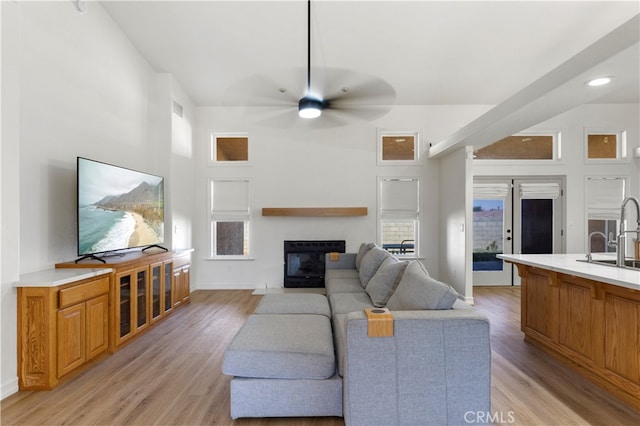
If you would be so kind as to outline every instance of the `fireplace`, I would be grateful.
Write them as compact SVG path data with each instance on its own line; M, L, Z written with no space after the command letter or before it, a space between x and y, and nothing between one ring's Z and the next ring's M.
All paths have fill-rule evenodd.
M321 240L319 241L284 241L284 287L289 288L312 287L324 287L325 263L325 254L332 252L345 253L345 240Z

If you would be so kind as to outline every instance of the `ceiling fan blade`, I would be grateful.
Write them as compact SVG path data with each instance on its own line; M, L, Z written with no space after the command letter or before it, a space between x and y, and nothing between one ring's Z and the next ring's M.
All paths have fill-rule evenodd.
M300 72L289 70L281 70L268 75L262 74L256 74L249 76L234 83L227 89L225 98L229 99L228 104L243 106L289 106L296 105L303 92L304 82L296 75Z
M370 121L381 117L387 114L391 109L392 105L338 105L336 106L330 106L327 111L340 113L342 116L365 121Z
M342 86L337 90L332 93L328 93L325 100L334 107L352 105L385 105L389 106L395 104L395 91L392 86L385 81L377 77L363 75L358 78L353 80L351 84Z
M240 80L230 86L227 91L229 99L225 104L248 107L265 107L264 111L251 109L252 120L264 126L283 128L289 127L314 128L333 127L347 125L350 120L372 120L386 114L395 102L395 92L392 86L380 78L339 68L312 68L312 84L308 92L306 88L306 69L293 68L282 70L275 70L267 74L255 74ZM297 113L299 100L305 96L313 97L323 101L326 105L320 117L312 120L300 118Z

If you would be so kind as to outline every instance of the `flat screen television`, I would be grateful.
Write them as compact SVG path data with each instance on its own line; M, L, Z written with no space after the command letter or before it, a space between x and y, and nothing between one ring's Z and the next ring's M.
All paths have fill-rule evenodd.
M85 158L77 157L77 239L78 255L86 258L132 248L159 246L164 240L164 181L163 177L137 171Z

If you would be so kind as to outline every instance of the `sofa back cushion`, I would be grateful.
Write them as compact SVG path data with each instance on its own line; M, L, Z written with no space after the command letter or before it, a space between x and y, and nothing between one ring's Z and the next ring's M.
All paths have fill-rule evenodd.
M359 271L362 260L364 256L368 253L370 249L376 247L375 243L362 243L356 256L355 263L356 270L358 270Z
M383 261L374 275L369 281L365 289L371 300L373 305L377 307L384 307L399 283L408 264L408 261L398 261L394 256L389 256Z
M375 274L379 267L385 259L392 255L388 252L378 247L373 247L365 254L361 262L359 271L359 278L362 285L365 289L369 281Z
M391 310L412 310L435 309L451 309L459 294L449 285L436 280L429 276L422 263L416 260L412 260L408 264L396 289L388 300L387 307Z

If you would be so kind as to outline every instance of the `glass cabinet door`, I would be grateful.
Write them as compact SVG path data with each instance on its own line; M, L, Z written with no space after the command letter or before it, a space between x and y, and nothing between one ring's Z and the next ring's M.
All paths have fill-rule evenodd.
M163 295L162 292L162 264L157 264L151 266L151 311L152 321L158 318L161 316L162 310L161 304Z
M140 328L147 324L147 279L147 273L146 269L144 270L137 271L136 276L136 291L137 313L137 328Z
M168 262L164 264L164 308L165 312L171 311L173 304L172 300L172 296L173 268L173 262Z
M132 284L131 282L132 276L129 274L120 276L118 281L119 287L119 329L120 327L119 335L121 338L131 333L131 308L132 304L131 295Z

